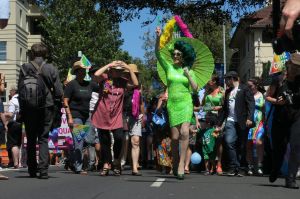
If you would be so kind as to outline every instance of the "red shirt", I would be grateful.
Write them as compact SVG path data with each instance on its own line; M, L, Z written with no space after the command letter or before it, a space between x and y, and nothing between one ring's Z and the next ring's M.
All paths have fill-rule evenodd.
M99 95L99 99L98 104L96 110L92 116L92 124L97 128L108 130L112 130L120 128L123 128L123 118L122 114L123 110L124 92L127 84L127 81L121 78L111 79L106 76L102 82L102 86Z

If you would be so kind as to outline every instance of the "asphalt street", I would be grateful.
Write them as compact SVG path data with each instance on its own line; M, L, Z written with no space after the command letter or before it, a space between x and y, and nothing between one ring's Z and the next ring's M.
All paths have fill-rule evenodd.
M295 199L300 199L300 190L293 190L284 188L284 179L279 179L273 184L269 183L267 177L251 177L247 176L241 177L215 176L205 176L198 173L194 173L185 176L185 180L181 181L170 175L165 175L153 170L142 170L143 176L132 176L130 170L124 171L122 177L111 176L101 177L98 172L92 172L85 176L66 171L62 168L54 166L50 168L49 174L50 178L47 180L29 178L26 169L17 170L1 171L1 173L11 178L6 181L0 181L0 199L94 199L118 199L116 198L153 199L167 198L174 199L176 198L181 199L197 198L208 199Z

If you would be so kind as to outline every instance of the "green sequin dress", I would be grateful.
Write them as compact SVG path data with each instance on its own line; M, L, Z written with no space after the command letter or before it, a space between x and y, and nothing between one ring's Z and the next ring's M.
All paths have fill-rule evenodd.
M172 63L167 62L165 58L158 52L156 52L156 56L159 62L163 68L166 74L167 80L168 96L167 107L169 118L170 127L176 126L186 122L190 123L193 115L193 106L190 85L188 79L185 75L182 67L174 67Z

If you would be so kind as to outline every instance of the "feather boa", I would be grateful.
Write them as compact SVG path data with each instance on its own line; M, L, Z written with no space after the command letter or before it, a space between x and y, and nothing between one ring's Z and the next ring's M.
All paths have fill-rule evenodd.
M174 27L176 23L176 21L173 17L171 20L169 20L165 26L164 31L160 38L160 49L162 49L172 38Z
M184 37L193 38L193 37L188 28L186 24L184 23L179 15L175 15L174 18L176 20L177 24L179 27L184 36Z

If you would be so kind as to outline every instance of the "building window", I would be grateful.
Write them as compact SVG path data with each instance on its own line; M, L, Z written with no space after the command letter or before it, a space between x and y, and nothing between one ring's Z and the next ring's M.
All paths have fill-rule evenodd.
M5 41L0 41L0 61L2 61L2 62L7 60L7 56L6 58L7 54L7 48L6 50L7 42Z
M19 11L20 19L20 25L22 28L22 23L23 25L22 20L22 10Z

